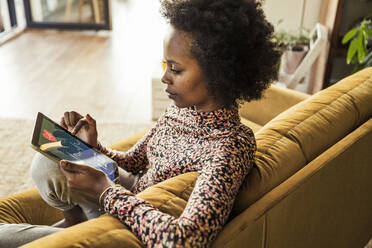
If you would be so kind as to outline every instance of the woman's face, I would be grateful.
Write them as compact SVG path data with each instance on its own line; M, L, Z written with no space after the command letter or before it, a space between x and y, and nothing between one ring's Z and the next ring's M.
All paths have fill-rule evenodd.
M196 111L210 111L218 109L220 107L208 93L204 76L196 60L190 55L190 46L191 40L187 33L178 30L171 26L170 26L164 40L164 63L166 63L166 69L162 79L163 83L167 84L166 92L168 93L168 97L174 101L175 105L181 108L194 106Z

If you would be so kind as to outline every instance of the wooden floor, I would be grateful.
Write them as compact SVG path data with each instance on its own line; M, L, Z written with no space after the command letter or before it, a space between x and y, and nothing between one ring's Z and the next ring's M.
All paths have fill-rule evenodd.
M151 75L162 59L162 39L166 26L159 13L159 1L137 0L113 0L113 32L91 33L71 31L37 30L28 30L23 34L0 47L0 118L15 117L33 119L38 111L42 112L57 120L68 110L75 110L84 114L89 113L99 121L130 122L148 122L151 118Z

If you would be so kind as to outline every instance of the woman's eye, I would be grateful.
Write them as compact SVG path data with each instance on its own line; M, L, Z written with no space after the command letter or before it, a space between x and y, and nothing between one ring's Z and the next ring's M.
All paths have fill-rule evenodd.
M172 65L171 64L170 69L174 74L177 74L181 73L181 70L176 69L174 65Z
M173 64L171 63L167 63L164 59L162 62L162 68L164 73L169 67L169 70L174 74L179 74L183 71L175 68L177 67Z
M175 74L180 74L181 72L181 70L172 69L171 67L171 71Z

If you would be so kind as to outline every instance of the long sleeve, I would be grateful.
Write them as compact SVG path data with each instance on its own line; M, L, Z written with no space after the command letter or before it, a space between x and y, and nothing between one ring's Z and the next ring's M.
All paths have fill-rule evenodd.
M239 136L231 140L222 140L220 144L216 146L217 151L201 161L201 169L194 189L189 199L186 207L180 217L176 218L161 212L145 201L137 197L130 192L119 186L109 190L104 200L104 207L105 211L116 217L130 228L132 232L136 234L147 247L204 247L209 246L227 220L228 217L241 184L251 168L255 151L255 143L254 138L244 137Z
M152 137L156 131L157 126L155 126L132 147L127 152L122 152L110 149L105 147L98 143L98 149L116 162L118 166L134 174L138 174L140 172L145 169L148 164L148 160L146 152L148 142Z

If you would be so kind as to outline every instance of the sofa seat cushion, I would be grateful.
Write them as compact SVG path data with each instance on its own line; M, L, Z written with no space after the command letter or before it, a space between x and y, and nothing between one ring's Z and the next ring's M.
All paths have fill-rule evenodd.
M237 197L233 211L232 216L239 214L251 204L292 175L327 149L370 118L372 113L372 66L346 78L334 85L316 94L285 111L277 116L256 133L257 149L255 165L247 176Z
M310 95L297 91L289 89L284 89L277 86L273 84L272 86L265 90L263 94L261 99L248 102L245 102L240 106L239 111L240 116L245 118L257 124L262 126L278 115L286 110L290 107L308 98Z

